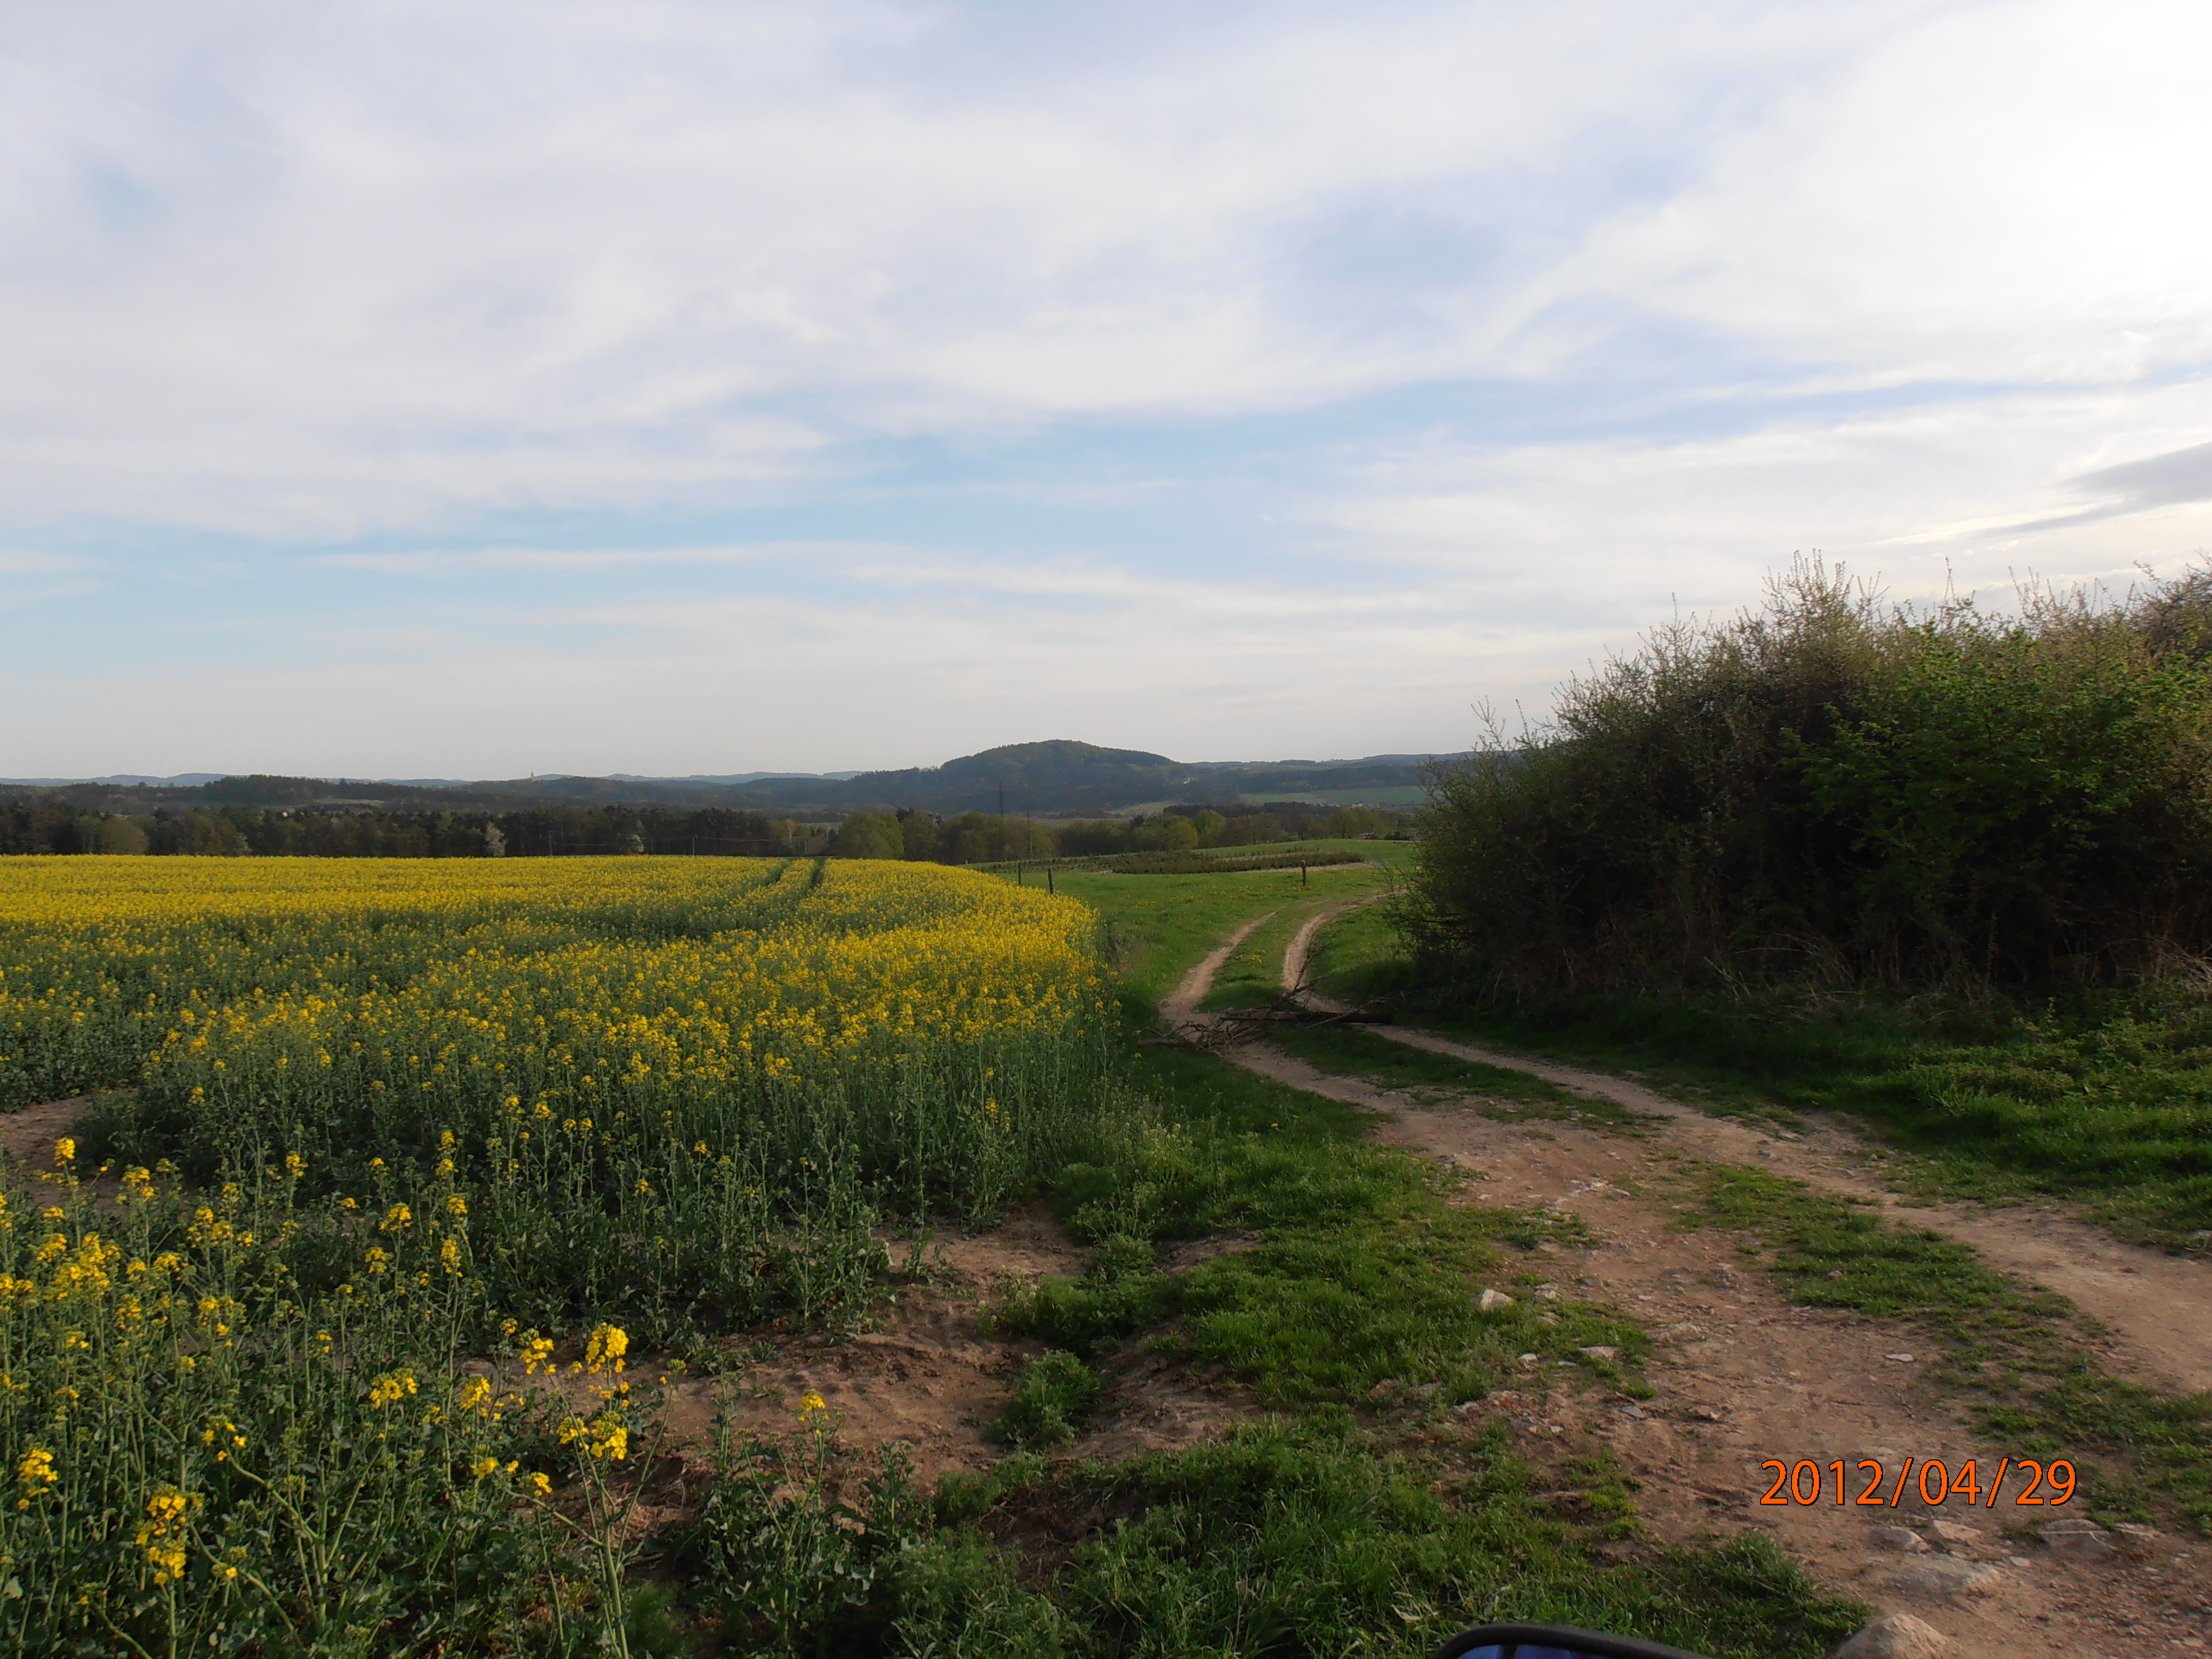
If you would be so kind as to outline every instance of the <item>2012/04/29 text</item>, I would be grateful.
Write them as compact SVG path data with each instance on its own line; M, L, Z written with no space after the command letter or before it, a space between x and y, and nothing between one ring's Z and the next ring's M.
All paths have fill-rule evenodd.
M1852 1466L1842 1459L1823 1464L1800 1459L1794 1465L1778 1459L1764 1460L1759 1468L1773 1473L1773 1482L1759 1501L1763 1505L1813 1504L1826 1500L1840 1505L1897 1507L1911 1483L1923 1504L1935 1507L1962 1496L1967 1505L1994 1509L2008 1480L2017 1477L2010 1502L2018 1506L2063 1505L2073 1498L2077 1478L2070 1461L2013 1460L2005 1456L1985 1490L1978 1481L1976 1459L1966 1459L1954 1476L1942 1460L1907 1457L1892 1482L1884 1462L1863 1458ZM1847 1496L1847 1480L1859 1488L1855 1498ZM1833 1499L1826 1498L1832 1483Z

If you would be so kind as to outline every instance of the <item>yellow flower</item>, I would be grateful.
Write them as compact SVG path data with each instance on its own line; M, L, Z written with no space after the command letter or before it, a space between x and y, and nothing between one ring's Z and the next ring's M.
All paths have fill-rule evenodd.
M456 1218L465 1218L469 1212L465 1198L458 1194L448 1196L447 1206L450 1214Z
M550 1338L534 1337L524 1345L523 1354L526 1375L535 1375L542 1366L550 1375L555 1368L551 1358L555 1345Z
M628 1442L628 1427L617 1411L609 1408L588 1421L577 1415L565 1419L557 1431L562 1444L580 1443L585 1453L596 1460L605 1458L619 1462L626 1458Z
M549 1476L541 1472L532 1474L531 1480L533 1495L542 1498L549 1494L551 1489L551 1482Z
M413 1218L410 1208L404 1203L396 1203L390 1207L380 1226L380 1230L389 1231L401 1231L411 1224Z
M799 1407L799 1414L803 1419L814 1413L825 1412L828 1408L825 1401L818 1393L810 1390L803 1395Z
M55 1160L58 1165L65 1165L76 1160L76 1145L73 1138L64 1137L57 1140L54 1150Z
M33 1499L42 1497L58 1483L52 1452L33 1445L24 1452L17 1465L17 1475L23 1492L17 1504L18 1510L27 1509Z
M287 1153L284 1162L288 1174L295 1180L305 1176L307 1167L305 1159L296 1152Z
M586 1346L585 1363L589 1373L595 1375L610 1369L618 1373L625 1368L625 1357L629 1345L626 1333L620 1328L603 1322L592 1332Z
M417 1382L411 1371L399 1370L385 1374L372 1383L368 1398L369 1405L375 1409L394 1404L417 1392Z
M197 1494L188 1494L171 1486L158 1489L147 1501L147 1519L137 1530L134 1541L143 1552L148 1563L155 1568L155 1583L157 1587L182 1577L187 1559L185 1544L190 1513L204 1502Z
M487 1478L497 1472L499 1465L495 1458L488 1455L480 1459L471 1466L471 1474L478 1480Z

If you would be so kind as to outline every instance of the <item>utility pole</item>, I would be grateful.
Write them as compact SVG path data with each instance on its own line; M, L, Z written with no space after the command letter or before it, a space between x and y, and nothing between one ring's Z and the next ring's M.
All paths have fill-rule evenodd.
M1004 787L1002 780L997 786L998 805L998 824L1000 844L1000 857L1002 861L1006 855L1006 836L1004 796Z

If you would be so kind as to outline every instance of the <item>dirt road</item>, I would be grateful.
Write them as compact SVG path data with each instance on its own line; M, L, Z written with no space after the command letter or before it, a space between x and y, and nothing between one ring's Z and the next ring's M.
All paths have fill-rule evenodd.
M1579 1384L1562 1372L1474 1405L1465 1414L1505 1413L1530 1454L1562 1460L1605 1445L1644 1483L1638 1503L1655 1533L1673 1540L1752 1525L1771 1532L1827 1586L1884 1609L1909 1612L1949 1635L1960 1656L2186 1654L2212 1639L2212 1551L2199 1540L2115 1533L2057 1548L2038 1541L2025 1523L2037 1510L1966 1511L1960 1500L1935 1511L1908 1493L1896 1506L1760 1504L1775 1476L1761 1463L1879 1460L1893 1470L1907 1456L1992 1468L2015 1449L1989 1442L1918 1377L1928 1357L1903 1323L1790 1306L1761 1273L1746 1270L1733 1236L1674 1225L1689 1160L1741 1164L1902 1206L1885 1182L1881 1150L1839 1119L1792 1134L1709 1117L1626 1079L1526 1058L1407 1028L1376 1028L1374 1034L1433 1051L1523 1070L1627 1107L1643 1120L1633 1136L1571 1123L1514 1124L1482 1115L1480 1101L1382 1089L1358 1079L1323 1073L1261 1041L1226 1044L1229 1058L1285 1084L1376 1111L1378 1139L1439 1158L1471 1177L1466 1200L1571 1212L1597 1236L1593 1249L1554 1252L1545 1268L1559 1294L1613 1306L1660 1339L1649 1373L1658 1397L1643 1404ZM2150 1381L2200 1388L2212 1373L2212 1310L2203 1267L2132 1250L2063 1217L1954 1206L1915 1206L1903 1218L1970 1243L1998 1265L2068 1294L2115 1329L2110 1367ZM1200 1031L1213 1022L1194 1012L1235 940L1188 975L1169 1006ZM1285 957L1285 986L1296 987L1324 913L1303 927Z

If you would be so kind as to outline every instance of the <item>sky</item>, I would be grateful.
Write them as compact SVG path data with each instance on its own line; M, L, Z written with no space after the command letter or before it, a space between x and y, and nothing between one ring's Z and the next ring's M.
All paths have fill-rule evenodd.
M1675 613L1733 611L1796 554L1816 550L1902 599L2177 573L2212 544L2212 228L2201 176L2212 147L2212 8L2179 3L1117 3L536 0L0 3L0 776L252 770L323 775L510 777L536 771L678 774L923 765L998 744L1066 737L1199 760L1455 751L1476 740L1480 706L1541 714L1560 682Z

